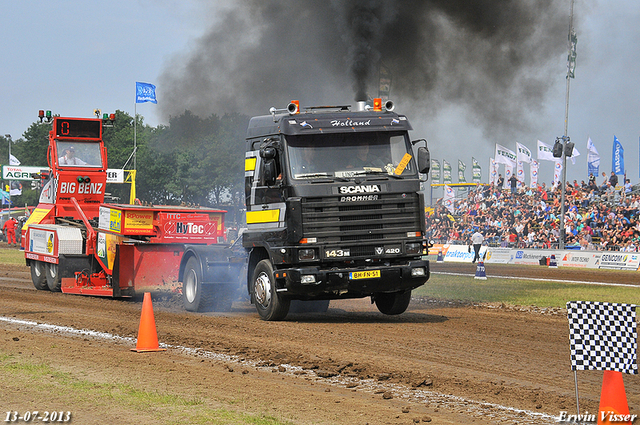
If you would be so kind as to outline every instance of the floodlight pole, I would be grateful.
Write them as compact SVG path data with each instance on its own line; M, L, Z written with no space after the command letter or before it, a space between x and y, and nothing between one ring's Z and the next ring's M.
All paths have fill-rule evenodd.
M8 201L8 206L9 212L7 218L7 219L11 218L11 181L9 180ZM9 152L9 160L8 164L11 165L11 156L12 158L11 151L12 139L11 135L7 134L5 136L9 142L8 146Z
M564 133L563 137L562 164L561 201L560 226L560 230L559 249L565 249L565 225L564 221L565 215L565 203L566 181L566 155L567 141L569 140L568 133L568 117L569 103L570 77L571 70L568 62L566 80L566 93L565 112ZM572 47L571 44L571 37L573 33L573 16L574 0L571 0L570 12L569 39L568 43L569 45L569 57L571 54Z

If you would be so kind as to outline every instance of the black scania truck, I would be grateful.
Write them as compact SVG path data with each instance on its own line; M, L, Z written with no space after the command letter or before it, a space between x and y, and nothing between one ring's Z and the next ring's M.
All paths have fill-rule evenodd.
M247 284L251 300L263 320L281 320L288 314L292 300L312 301L320 311L326 310L331 299L370 297L381 313L391 315L403 313L409 305L412 289L422 285L430 278L429 263L420 257L427 245L425 238L424 200L420 190L420 173L427 174L431 163L427 147L414 147L409 137L410 124L406 117L393 112L393 102L375 99L372 106L360 101L355 109L350 106L325 106L300 109L295 101L282 110L271 108L269 115L255 117L250 120L246 137L245 185L247 230L242 234L242 242L247 254Z

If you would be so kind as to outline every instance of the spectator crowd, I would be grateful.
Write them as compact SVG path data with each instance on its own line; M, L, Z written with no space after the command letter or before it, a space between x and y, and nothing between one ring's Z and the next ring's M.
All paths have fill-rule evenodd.
M522 187L504 191L501 185L480 185L468 192L467 196L456 200L452 212L447 210L440 201L426 218L427 237L437 243L470 244L470 236L477 231L482 233L487 244L491 246L526 248L558 248L560 239L561 190L560 185L548 188L544 183L536 188ZM603 181L598 185L592 174L587 181L567 183L565 189L565 247L575 249L637 252L640 248L640 191L635 191L629 180L625 180L623 185L618 186L618 178L614 173L609 177L602 173Z

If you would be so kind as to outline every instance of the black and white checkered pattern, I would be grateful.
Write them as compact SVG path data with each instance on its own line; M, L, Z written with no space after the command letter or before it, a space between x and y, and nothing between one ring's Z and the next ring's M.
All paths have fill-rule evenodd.
M636 305L599 302L569 301L567 305L570 334L571 370L602 370L617 371L632 374L638 374L637 357Z

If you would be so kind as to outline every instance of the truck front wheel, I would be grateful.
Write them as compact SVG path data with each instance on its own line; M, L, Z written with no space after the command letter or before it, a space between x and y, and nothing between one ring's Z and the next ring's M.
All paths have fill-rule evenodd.
M36 289L41 290L48 290L48 288L45 271L45 266L43 262L39 261L33 261L33 259L30 263L30 269L32 281Z
M403 292L387 293L377 293L374 297L375 304L380 312L387 315L396 315L404 313L408 307L411 299L411 290Z
M269 260L260 260L253 273L251 293L253 305L254 303L261 319L267 321L276 321L284 319L288 313L290 305L290 300L284 298L276 292L275 280L273 276L273 268Z
M47 263L45 266L46 278L46 282L48 287L51 292L61 292L61 279L57 269L59 269L58 264L52 263Z

